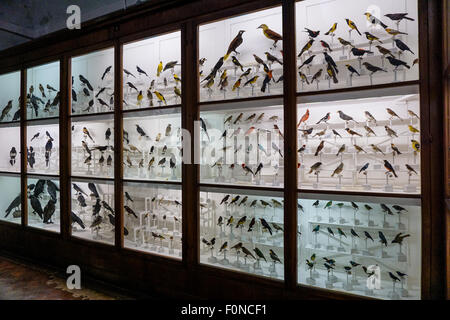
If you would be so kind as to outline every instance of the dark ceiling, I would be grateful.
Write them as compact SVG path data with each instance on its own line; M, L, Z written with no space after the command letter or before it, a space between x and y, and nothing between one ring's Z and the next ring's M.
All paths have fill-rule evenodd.
M81 10L81 21L84 22L116 11L123 10L131 6L148 1L146 0L0 0L0 51L40 37L53 32L66 28L66 21L68 17L67 10L68 6L73 5L78 5Z

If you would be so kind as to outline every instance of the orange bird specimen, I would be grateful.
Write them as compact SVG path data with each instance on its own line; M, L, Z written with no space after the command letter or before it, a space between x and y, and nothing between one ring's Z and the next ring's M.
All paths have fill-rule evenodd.
M309 118L309 110L308 108L305 114L304 114L300 120L300 121L297 126L298 127L300 126L302 122L306 122Z

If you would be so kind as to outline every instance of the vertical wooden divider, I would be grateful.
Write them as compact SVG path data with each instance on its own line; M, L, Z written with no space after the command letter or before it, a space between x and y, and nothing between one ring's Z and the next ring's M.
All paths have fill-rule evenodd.
M283 0L282 6L283 28L283 50L284 54L283 61L284 91L283 89L284 115L284 150L285 154L284 163L284 231L284 253L285 283L288 288L294 288L297 283L297 181L298 177L297 172L297 145L296 124L297 118L296 95L296 62L295 19L295 0Z
M123 45L116 39L114 47L114 188L115 232L115 246L119 249L123 247L123 227L124 223L123 212L123 123L122 118L123 98Z
M21 224L23 227L27 226L28 222L27 192L27 137L26 114L27 109L26 107L27 97L26 99L27 91L27 72L25 68L21 68L20 98L20 145L20 150L21 170L20 174L21 182Z
M183 261L188 268L198 263L199 255L199 233L198 222L199 206L198 165L193 163L194 155L196 144L194 140L194 121L199 118L198 103L198 55L197 26L191 21L183 24L181 32L182 54L182 128L190 133L190 142L183 140L183 153L188 151L190 155L190 163L183 163L182 168L182 205Z
M69 239L71 232L71 220L70 216L71 208L71 191L70 182L71 158L71 124L69 116L69 110L71 99L71 61L68 56L64 56L60 61L60 95L59 120L59 126L60 144L59 146L60 154L60 222L61 234L63 239Z

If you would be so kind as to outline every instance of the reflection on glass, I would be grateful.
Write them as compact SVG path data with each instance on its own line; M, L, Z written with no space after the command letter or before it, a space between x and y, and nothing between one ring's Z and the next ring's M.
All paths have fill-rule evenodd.
M0 220L11 222L19 224L21 223L21 191L20 193L21 188L20 177L9 176L5 175L0 175L0 184L2 192L0 194Z
M59 124L52 124L50 125L33 125L27 127L27 142L28 150L27 154L28 166L28 173L32 173L36 172L41 173L59 174Z
M336 197L332 200L324 195L317 195L319 199L299 199L298 209L299 221L299 283L383 299L420 299L421 251L421 232L420 228L421 214L420 201L403 199L385 198L370 198L371 202L360 202L361 198Z
M0 122L5 122L20 121L20 110L19 112L20 104L20 72L14 72L12 73L0 75L0 84L1 88L0 97Z
M201 131L200 135L201 145L201 182L206 183L237 184L248 185L275 186L283 186L284 176L283 170L284 164L284 147L283 122L282 118L283 112L282 106L261 108L257 110L221 111L201 112Z
M109 116L101 119L86 121L78 121L72 123L72 175L77 176L114 177L114 136L113 117Z
M124 177L131 179L160 180L181 180L181 167L182 156L181 133L181 117L180 113L172 113L168 114L155 116L125 116L124 121Z
M59 92L60 78L60 67L59 61L27 69L27 119L45 118L58 116L59 112L60 96Z
M72 114L83 114L107 112L113 111L114 107L114 50L112 48L77 57L72 59Z
M15 127L0 127L0 143L2 147L2 150L0 154L0 171L16 172L20 172L20 150L21 152L20 143L20 130L19 125Z
M182 248L181 191L179 186L167 186L149 185L134 183L126 183L124 190L124 228L125 247L146 252L155 253L180 259L182 254Z
M124 46L124 109L134 109L150 107L159 107L181 103L181 35L179 31L128 44Z
M200 101L221 100L252 97L277 94L282 94L283 88L282 65L283 61L282 42L282 22L281 7L278 7L203 25L199 27L199 53L200 59L199 63L200 81Z
M356 2L349 0L326 2L319 0L308 0L296 3L296 10L297 52L299 71L298 91L305 91L323 90L373 85L418 79L418 6L416 0L409 1L405 0L399 1L378 0L374 2L366 0ZM408 14L396 14L400 12Z
M299 171L299 186L303 188L387 192L397 192L416 193L420 192L420 144L419 95L408 95L315 103L298 106L298 114L299 160L301 164Z
M115 222L114 199L114 186L113 182L84 182L72 180L72 198L71 215L72 235L76 237L109 244L114 244L115 240L114 224Z
M265 276L273 278L283 279L284 271L283 263L284 259L283 242L284 225L283 221L284 203L280 197L270 197L250 194L220 193L203 191L200 195L200 218L201 254L200 259L201 263L213 265L218 267Z
M60 233L60 198L59 179L50 179L44 178L40 179L36 178L28 178L27 184L28 188L28 225L37 228Z

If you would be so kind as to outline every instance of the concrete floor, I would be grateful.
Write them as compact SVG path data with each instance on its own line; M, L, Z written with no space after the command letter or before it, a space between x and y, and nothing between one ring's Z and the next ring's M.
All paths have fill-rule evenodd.
M54 270L47 269L15 258L0 256L0 300L125 300L133 299L132 298L98 284L92 285L82 283L82 289L78 290L69 290L66 286L66 280L63 275Z

